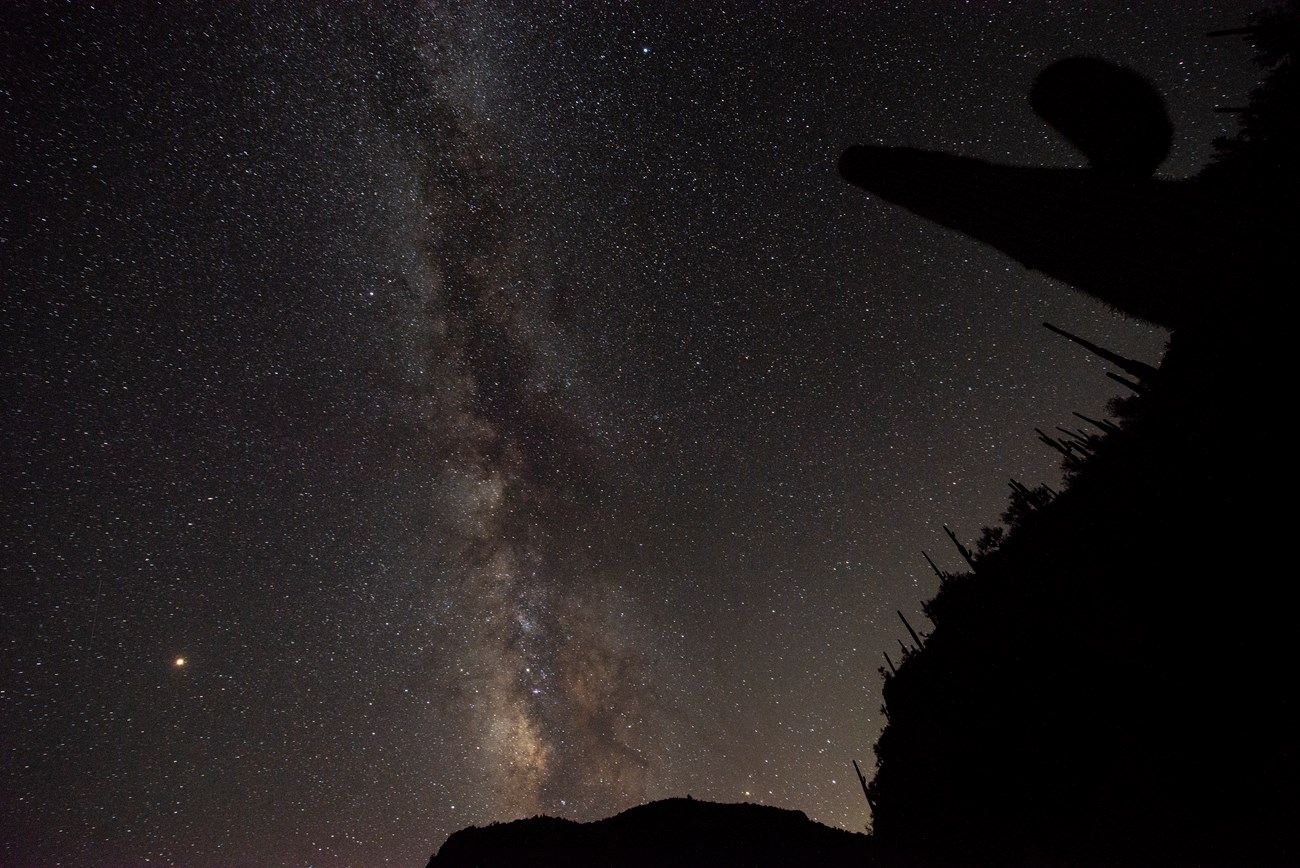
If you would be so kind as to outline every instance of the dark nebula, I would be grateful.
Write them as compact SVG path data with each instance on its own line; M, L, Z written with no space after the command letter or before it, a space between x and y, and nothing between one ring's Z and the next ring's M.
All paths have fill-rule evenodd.
M1078 411L1098 417L1116 389L1099 361L1038 325L1043 320L1154 365L1167 334L844 184L835 160L848 143L924 146L999 162L1080 166L1084 158L1033 113L1026 97L1038 72L1063 55L1105 56L1151 78L1166 96L1174 133L1169 176L1191 175L1236 122L1213 107L1239 104L1256 80L1246 46L1203 33L1240 24L1257 3L979 3L462 3L323 4L21 3L5 7L2 237L6 424L0 861L7 865L418 865L457 828L544 813L587 821L668 795L768 804L857 831L870 819L850 760L865 762L880 731L880 656L937 585L920 551L956 566L941 523L972 539L1005 509L1007 478L1056 484L1058 459L1033 436Z

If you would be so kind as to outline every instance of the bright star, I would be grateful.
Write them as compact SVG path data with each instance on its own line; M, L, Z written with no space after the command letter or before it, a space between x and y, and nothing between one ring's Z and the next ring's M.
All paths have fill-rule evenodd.
M182 657L177 657L174 662L175 667L180 668L186 666L186 658Z

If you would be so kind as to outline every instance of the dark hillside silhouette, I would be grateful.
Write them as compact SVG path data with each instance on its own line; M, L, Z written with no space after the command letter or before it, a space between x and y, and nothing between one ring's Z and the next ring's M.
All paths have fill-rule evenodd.
M934 627L884 670L887 725L877 745L877 771L868 789L877 841L948 859L986 860L998 864L1300 864L1300 663L1294 571L1288 563L1290 468L1279 424L1292 391L1291 301L1298 275L1300 183L1300 4L1293 3L1236 32L1255 43L1268 78L1243 110L1241 134L1218 144L1218 159L1196 178L1176 181L1149 178L1169 148L1169 124L1155 90L1130 71L1090 58L1061 61L1042 72L1030 97L1035 110L1079 147L1092 165L1085 169L998 166L953 155L887 147L851 147L840 161L844 178L943 225L959 230L1134 315L1175 329L1160 370L1130 362L1056 328L1117 367L1128 395L1112 404L1113 420L1086 420L1038 436L1062 454L1067 484L1059 493L1014 482L1005 528L987 529L972 553L954 536L971 570L941 577L940 591L924 608Z

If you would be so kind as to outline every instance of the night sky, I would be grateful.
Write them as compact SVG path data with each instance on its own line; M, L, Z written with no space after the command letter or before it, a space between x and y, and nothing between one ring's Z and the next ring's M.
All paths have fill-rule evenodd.
M922 146L1007 162L1081 166L1082 160L1027 107L1032 76L1058 57L1086 53L1132 65L1166 92L1177 133L1166 176L1192 174L1235 121L1212 107L1242 104L1257 75L1244 44L1203 34L1242 23L1254 3L532 3L314 4L35 3L5 7L2 212L4 397L1 864L418 866L456 828L542 812L587 820L671 794L799 808L818 821L860 830L870 817L849 760L869 765L882 720L878 667L937 584L920 551L958 569L943 522L969 543L1005 508L1008 479L1058 484L1057 458L1032 433L1102 409L1118 391L1103 363L1039 326L1044 319L1136 359L1158 361L1167 335L848 186L834 172L839 151L852 142Z

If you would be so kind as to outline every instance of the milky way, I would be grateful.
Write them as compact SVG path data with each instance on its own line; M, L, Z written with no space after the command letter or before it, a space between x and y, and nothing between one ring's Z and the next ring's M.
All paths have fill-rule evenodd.
M473 15L460 25L432 13L412 33L400 34L410 53L397 55L373 93L379 111L400 137L416 196L411 216L410 261L400 279L414 301L408 374L413 393L412 417L423 421L430 449L441 465L433 492L442 602L431 623L440 641L433 655L444 702L457 710L496 792L495 809L506 817L570 808L578 811L643 794L646 760L639 748L651 703L643 657L632 641L627 606L582 532L592 520L601 480L587 467L599 445L589 428L580 371L564 348L572 340L553 317L546 234L531 222L510 190L525 185L479 82L496 78L483 46L472 37Z
M1192 174L1232 125L1256 74L1241 43L1202 35L1243 20L1236 0L1175 4L933 3L626 2L98 3L4 3L6 80L0 242L6 281L0 330L6 384L0 645L0 863L19 865L418 865L455 829L543 811L584 821L667 796L766 802L853 830L871 821L850 761L868 768L881 725L879 668L936 584L922 550L944 568L961 567L941 524L970 544L1005 508L1008 480L1054 483L1058 460L1032 432L1103 412L1116 389L1096 360L1041 327L1043 319L1135 359L1156 363L1166 338L969 241L852 190L834 171L848 143L916 145L1002 162L1076 166L1082 159L1029 109L1027 89L1040 69L1065 54L1096 54L1134 67L1166 92L1176 133L1169 174Z

